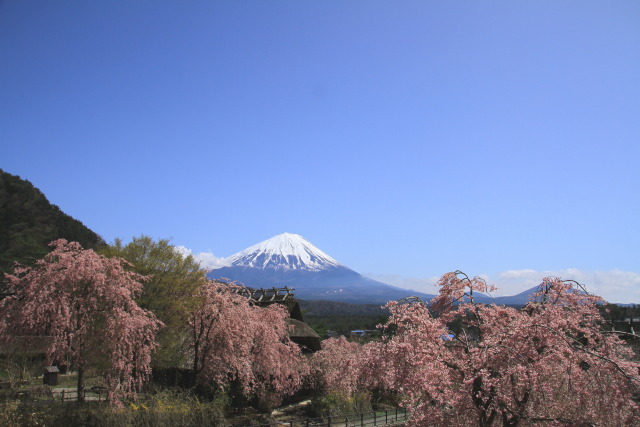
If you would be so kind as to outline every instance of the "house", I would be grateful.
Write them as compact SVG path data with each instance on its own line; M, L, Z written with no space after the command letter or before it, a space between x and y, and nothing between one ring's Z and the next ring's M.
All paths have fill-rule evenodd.
M52 343L52 337L48 336L12 336L0 341L0 358L9 358L18 356L27 357L33 360L44 360L48 349Z

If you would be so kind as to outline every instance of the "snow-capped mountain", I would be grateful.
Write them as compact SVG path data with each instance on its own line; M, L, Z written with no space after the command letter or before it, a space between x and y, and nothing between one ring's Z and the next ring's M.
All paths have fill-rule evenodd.
M301 299L312 300L327 300L343 302L384 304L388 301L414 295L426 301L430 300L434 295L401 288L367 278L345 266L298 234L284 233L266 240L230 256L226 260L229 266L213 270L207 274L212 279L225 278L256 288L285 287L294 288L296 296ZM517 295L492 298L491 296L475 293L474 300L480 303L493 303L505 305L525 305L536 288L534 287Z
M390 300L396 300L407 296L416 295L426 299L434 296L393 286L367 278L343 265L298 234L284 233L254 245L227 258L230 266L213 270L207 275L213 279L226 278L254 288L279 287L287 286L295 289L296 296L301 299L312 300L327 300L357 303L370 303L383 304Z
M227 258L232 266L282 270L296 270L319 271L341 266L340 263L316 247L300 235L289 233L284 233L252 246Z

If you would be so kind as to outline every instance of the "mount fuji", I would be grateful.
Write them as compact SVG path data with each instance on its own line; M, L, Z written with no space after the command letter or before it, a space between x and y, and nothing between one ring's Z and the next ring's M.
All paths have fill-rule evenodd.
M325 300L354 303L368 303L381 304L413 295L428 300L435 296L393 286L367 278L343 265L298 234L284 233L254 245L227 258L228 266L210 271L207 276L212 279L225 278L255 288L280 287L286 286L295 289L295 293L298 298L308 300Z

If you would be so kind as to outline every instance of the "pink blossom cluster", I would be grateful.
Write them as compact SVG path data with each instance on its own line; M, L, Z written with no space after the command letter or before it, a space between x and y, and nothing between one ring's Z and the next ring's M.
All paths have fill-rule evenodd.
M300 386L307 367L301 355L299 347L288 339L287 311L284 306L277 304L266 307L253 306L248 299L231 291L234 285L209 280L201 290L201 304L195 311L191 321L194 356L193 368L199 381L206 384L212 383L222 387L234 382L238 382L246 395L255 394L262 399L270 398L277 402L283 396L295 392Z
M47 352L47 363L67 364L78 371L78 387L80 399L84 387L83 378L87 369L93 369L103 376L108 390L108 398L115 402L122 396L134 396L150 373L151 354L156 346L155 339L157 331L162 325L151 312L141 309L133 299L142 289L144 277L125 269L126 262L121 259L104 257L91 250L85 250L77 243L61 239L51 243L53 250L31 268L17 267L12 274L7 275L10 296L0 301L0 336L7 341L13 336L31 336L52 337Z
M445 274L439 282L442 291L429 308L418 299L388 303L391 315L385 327L385 338L380 342L361 347L344 339L326 342L322 351L314 357L326 385L352 391L358 388L383 389L396 393L411 412L410 425L527 425L537 423L584 425L639 425L640 407L633 397L638 395L640 364L632 360L632 351L613 333L608 333L597 307L601 298L587 294L577 283L556 278L545 278L530 303L521 310L502 306L473 303L473 292L483 292L488 288L480 278L471 279L459 272Z

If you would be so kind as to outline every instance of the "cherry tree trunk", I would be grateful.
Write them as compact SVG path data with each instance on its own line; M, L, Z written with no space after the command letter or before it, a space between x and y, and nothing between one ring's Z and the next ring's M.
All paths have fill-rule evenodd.
M77 398L78 402L83 402L85 401L84 390L85 386L84 382L84 378L85 370L83 366L79 366L78 368L77 385Z

